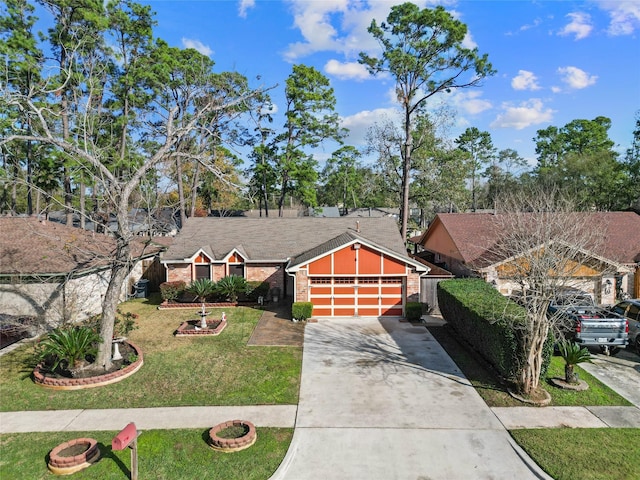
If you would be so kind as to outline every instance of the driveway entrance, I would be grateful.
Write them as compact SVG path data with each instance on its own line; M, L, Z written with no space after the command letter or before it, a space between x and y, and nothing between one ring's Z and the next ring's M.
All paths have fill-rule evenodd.
M306 325L300 399L294 436L288 453L273 479L311 480L316 479L404 479L515 478L522 479L547 478L513 442L507 432L445 352L424 327L389 319L377 320L351 318L326 320Z

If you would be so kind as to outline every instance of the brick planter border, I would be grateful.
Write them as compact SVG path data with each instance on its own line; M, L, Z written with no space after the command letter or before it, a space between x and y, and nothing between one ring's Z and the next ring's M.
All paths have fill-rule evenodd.
M234 452L246 449L253 445L257 439L257 434L254 424L248 421L238 420L233 420L221 423L211 428L209 432L209 444L212 449L226 453ZM217 433L225 429L234 426L239 426L248 427L248 432L244 435L237 438L224 438L217 436Z
M42 373L42 368L41 363L37 365L33 372L33 379L36 384L46 388L57 390L77 390L98 387L118 382L136 373L143 366L143 357L142 350L132 342L124 342L134 349L138 357L136 361L117 371L92 377L84 378L57 378L49 377Z
M215 336L220 334L224 329L227 325L227 320L221 320L215 328L211 328L187 329L187 327L192 326L199 326L200 321L196 320L192 320L183 322L174 335L177 337L206 336Z
M97 462L100 457L100 451L96 440L91 438L77 438L61 444L57 446L50 452L49 457L48 467L51 472L57 475L68 475L84 469ZM69 448L81 444L88 445L88 449L77 455L70 457L60 456L61 452Z
M168 303L165 299L158 307L159 310L168 309L192 309L194 308L201 309L203 304L201 303ZM240 304L237 302L228 302L208 303L204 303L205 308L211 307L212 308L227 308L236 307Z

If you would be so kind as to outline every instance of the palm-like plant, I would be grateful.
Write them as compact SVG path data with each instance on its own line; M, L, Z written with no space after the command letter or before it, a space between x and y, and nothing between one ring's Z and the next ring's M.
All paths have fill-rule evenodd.
M228 299L232 302L236 302L238 297L242 293L247 293L250 288L245 278L237 275L233 275L224 277L217 282L215 288L216 292Z
M581 347L576 343L565 340L561 340L558 344L558 347L560 354L565 362L565 382L572 384L578 383L578 378L574 371L575 364L587 362L592 364L590 354L587 348Z
M44 340L39 343L39 356L41 360L51 362L51 369L54 370L61 366L71 369L77 368L87 356L96 356L98 345L101 340L100 336L93 330L88 327L75 327L59 328L52 331Z
M208 279L200 279L193 281L187 289L188 292L195 295L199 301L204 302L207 296L211 295L215 290L215 283Z

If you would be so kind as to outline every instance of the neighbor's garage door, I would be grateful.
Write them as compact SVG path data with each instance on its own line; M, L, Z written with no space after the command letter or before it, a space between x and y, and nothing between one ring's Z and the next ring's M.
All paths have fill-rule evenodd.
M403 312L402 303L404 277L310 277L310 300L314 306L313 315L317 317L374 316L402 316Z

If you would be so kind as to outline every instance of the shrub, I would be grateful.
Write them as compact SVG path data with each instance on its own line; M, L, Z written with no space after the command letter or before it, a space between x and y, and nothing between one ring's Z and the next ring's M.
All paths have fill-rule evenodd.
M407 320L412 321L417 321L421 318L422 312L422 306L420 302L407 302L406 307L406 316Z
M162 299L170 302L176 300L186 289L186 283L183 281L174 281L170 282L165 282L160 285L160 290Z
M313 306L312 302L294 302L292 305L292 319L299 321L304 321L312 316Z
M232 302L236 302L239 295L247 292L248 288L247 282L245 278L237 275L231 275L220 279L215 285L215 292Z
M526 320L526 310L502 295L493 287L481 279L454 279L440 282L437 290L440 309L443 316L461 338L469 344L507 380L514 379L526 361L522 345L522 330L517 326ZM543 348L543 363L541 371L542 377L546 374L553 349L553 337L550 331Z
M59 366L71 369L77 367L79 363L91 356L95 356L97 352L97 347L101 337L94 331L87 327L74 326L55 329L43 340L37 345L39 360L44 361L51 370L56 370Z
M114 326L114 331L113 335L115 338L120 337L127 337L129 333L133 330L137 329L136 321L139 317L139 315L135 313L127 312L123 312L118 308L116 311L116 316Z
M195 295L199 301L204 302L208 296L212 294L216 289L216 285L212 280L203 278L194 281L187 287L186 291Z

